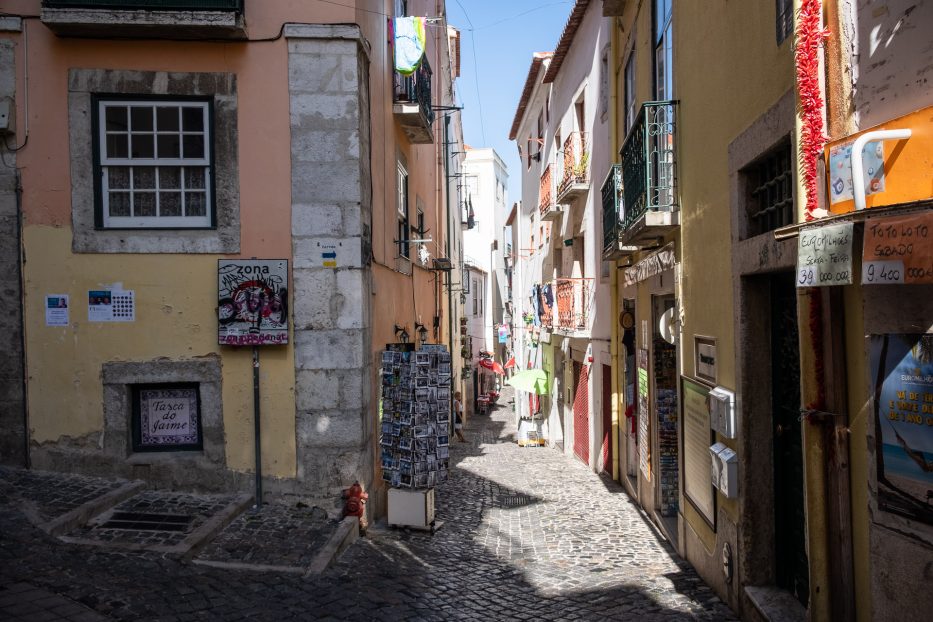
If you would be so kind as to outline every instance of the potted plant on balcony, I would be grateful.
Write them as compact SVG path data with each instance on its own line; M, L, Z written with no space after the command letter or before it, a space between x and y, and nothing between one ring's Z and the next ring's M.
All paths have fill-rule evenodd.
M572 177L575 182L584 182L587 177L589 154L588 152L582 152L580 159L572 168Z

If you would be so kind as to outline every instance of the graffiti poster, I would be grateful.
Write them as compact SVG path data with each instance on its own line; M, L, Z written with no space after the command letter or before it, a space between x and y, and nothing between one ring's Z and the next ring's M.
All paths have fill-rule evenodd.
M283 345L288 343L288 260L243 260L221 259L218 264L218 337L220 345L244 346L263 345Z
M889 334L872 336L870 353L875 415L875 450L877 462L878 498L879 507L883 510L933 525L933 334Z

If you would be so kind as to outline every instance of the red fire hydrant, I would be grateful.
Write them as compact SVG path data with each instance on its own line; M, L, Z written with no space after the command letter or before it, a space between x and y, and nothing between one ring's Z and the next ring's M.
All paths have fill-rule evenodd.
M355 482L352 486L342 492L342 498L345 499L345 505L343 511L343 516L356 516L360 518L360 524L361 528L365 527L365 512L364 508L365 504L368 499L368 493L364 492L359 482Z

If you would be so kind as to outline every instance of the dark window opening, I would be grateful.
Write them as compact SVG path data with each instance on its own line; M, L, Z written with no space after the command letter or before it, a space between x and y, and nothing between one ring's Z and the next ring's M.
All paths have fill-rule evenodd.
M741 174L745 179L745 186L747 193L748 232L750 237L771 231L794 222L794 192L792 150L790 140L784 142L742 170Z

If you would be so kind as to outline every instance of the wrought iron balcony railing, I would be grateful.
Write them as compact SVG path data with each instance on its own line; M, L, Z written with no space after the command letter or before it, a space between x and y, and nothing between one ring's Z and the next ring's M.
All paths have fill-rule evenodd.
M434 119L434 111L432 107L432 71L426 56L416 71L411 76L404 76L395 72L394 99L396 106L395 112L399 115L400 120L409 138L416 143L428 143L433 142L432 126Z
M556 291L557 317L555 329L570 332L587 329L589 322L589 313L593 296L592 278L561 278L554 281L554 287Z
M675 212L679 210L676 183L676 164L675 160L676 142L676 101L658 101L644 103L621 149L624 206L622 224L622 229L627 230L642 217L651 212Z
M42 5L46 8L118 9L125 10L207 11L234 11L242 14L244 0L43 0Z
M622 231L622 224L624 220L624 203L622 193L622 164L613 164L602 186L601 191L603 213L603 255L610 258L619 250Z
M584 193L588 190L589 178L589 155L586 133L578 131L570 134L564 141L562 153L562 157L557 160L559 165L558 176L557 201L573 198L579 194Z
M545 168L541 176L539 186L539 203L538 208L543 218L554 206L553 181L553 163L549 163Z

